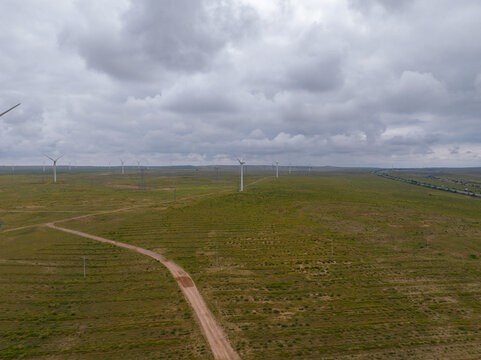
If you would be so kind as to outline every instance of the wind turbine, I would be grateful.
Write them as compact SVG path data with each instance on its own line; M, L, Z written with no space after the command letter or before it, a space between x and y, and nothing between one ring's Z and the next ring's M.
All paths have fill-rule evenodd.
M124 174L124 161L121 159L120 158L121 164L121 172L123 176Z
M56 165L58 160L64 156L63 153L62 155L55 159L52 158L47 155L44 155L48 158L53 161L53 169L54 179L54 183L56 183Z
M243 192L243 172L244 164L247 162L243 161L239 160L241 159L237 159L241 167L240 178L240 192Z
M0 117L12 110L20 105L20 103L16 105L7 110L0 114Z

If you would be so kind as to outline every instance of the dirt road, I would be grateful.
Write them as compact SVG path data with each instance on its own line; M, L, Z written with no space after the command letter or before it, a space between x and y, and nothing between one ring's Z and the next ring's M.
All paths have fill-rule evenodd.
M221 360L240 360L239 356L233 349L227 339L222 329L217 323L213 315L208 308L189 274L184 271L180 266L161 255L152 251L132 245L119 242L92 235L78 231L60 227L51 222L45 225L51 228L58 230L106 243L132 250L155 259L163 264L171 273L181 289L185 297L191 305L200 324L203 333L209 344L215 359Z
M81 219L98 215L119 212L142 207L142 205L138 205L112 210L108 210L95 213L86 214L70 218L56 220L52 222L40 224L34 224L11 229L4 230L3 233L16 231L34 227L45 226L58 230L106 243L132 250L153 258L167 267L174 277L186 298L192 307L199 322L203 333L207 340L210 346L215 359L221 360L240 360L239 356L233 349L227 339L222 329L217 323L213 315L208 308L189 274L184 271L180 266L157 253L135 246L115 241L73 230L56 226L55 223ZM233 190L228 189L219 192L187 196L179 200L183 201L223 193L231 192ZM246 185L247 188L271 177L264 177ZM167 201L168 204L173 201Z

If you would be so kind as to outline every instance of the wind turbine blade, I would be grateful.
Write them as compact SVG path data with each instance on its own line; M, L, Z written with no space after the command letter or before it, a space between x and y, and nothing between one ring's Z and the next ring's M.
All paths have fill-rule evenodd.
M0 117L12 110L20 105L20 103L16 105L0 114Z
M45 154L43 155L53 161L56 161L54 159L49 156Z
M63 157L64 155L63 153L62 155L58 157L55 161L56 161Z

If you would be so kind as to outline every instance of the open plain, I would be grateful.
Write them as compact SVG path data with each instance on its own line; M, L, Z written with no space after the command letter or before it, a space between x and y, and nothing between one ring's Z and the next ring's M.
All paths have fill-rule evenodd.
M130 168L124 177L116 169L59 171L59 183L53 184L40 172L32 170L0 175L0 285L0 358L63 359L94 359L123 358L208 359L215 358L195 315L170 272L160 262L132 251L46 227L48 223L153 251L180 265L190 276L235 351L243 359L480 359L481 347L481 199L424 188L379 177L364 169L296 169L290 175L283 170L277 180L269 168L247 168L245 193L236 192L238 173L232 168L221 168L219 176L213 168L150 169L140 185L138 172ZM86 276L82 273L85 256Z

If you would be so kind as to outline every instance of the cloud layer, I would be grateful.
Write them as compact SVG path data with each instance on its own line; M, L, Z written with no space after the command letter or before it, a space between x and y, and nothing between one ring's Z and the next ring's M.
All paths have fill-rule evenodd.
M95 165L117 163L119 156L134 164L138 160L151 165L232 163L235 158L242 156L250 163L270 163L354 166L479 166L481 162L481 45L476 37L481 31L481 3L473 0L450 1L442 0L399 1L381 0L307 1L271 0L211 0L61 1L7 0L0 3L0 20L4 30L0 34L0 112L22 101L21 106L0 118L0 164L37 164L43 161L42 154L66 153L64 162Z

